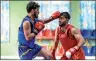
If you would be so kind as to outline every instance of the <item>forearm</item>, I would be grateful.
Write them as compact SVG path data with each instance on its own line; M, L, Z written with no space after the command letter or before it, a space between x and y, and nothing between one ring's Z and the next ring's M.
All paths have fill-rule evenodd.
M28 42L30 39L35 37L36 35L34 33L30 33L27 37Z
M35 28L34 31L31 33L26 33L26 37L25 35L26 39L27 40L29 41L30 39L35 37L38 33L38 32Z
M44 24L40 21L35 23L35 27L33 31L33 32L28 35L28 39L34 38L44 27Z
M58 42L54 42L56 43L54 44L52 52L53 56L55 56L55 53L58 46Z
M60 13L61 12L57 11L53 13L49 18L41 20L44 21L45 24L50 22L51 21L60 17Z
M52 53L53 57L55 57L55 53L57 48L54 49L53 47Z
M83 39L79 40L79 41L77 45L79 47L83 46L85 44L85 40Z
M55 45L53 49L54 49L54 51L57 49L58 45L58 43L55 43Z
M55 20L51 17L44 19L41 20L44 21L44 24L48 23L53 20Z
M65 56L68 58L66 59L70 59L74 53L75 54L80 48L80 47L84 45L84 41L83 40L79 40L78 44L75 46L71 48L66 51Z

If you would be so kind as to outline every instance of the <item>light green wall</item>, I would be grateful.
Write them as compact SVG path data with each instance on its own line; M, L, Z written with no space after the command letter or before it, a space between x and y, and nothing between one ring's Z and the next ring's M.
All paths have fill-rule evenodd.
M71 24L75 26L76 28L80 28L80 21L79 23L80 17L80 1L71 1Z
M26 3L27 5L28 1L10 1L10 41L6 43L1 43L1 55L4 56L12 56L17 55L18 52L17 47L17 43L18 45L17 40L18 30L18 26L19 26L21 21L23 17L27 14L25 8L26 10Z
M27 5L28 1L10 1L10 42L5 43L1 43L1 56L13 56L18 55L18 51L17 46L18 43L17 42L18 28L18 26L19 26L22 19L27 13L26 12L26 3ZM71 16L72 21L71 21L73 25L76 25L74 26L79 27L79 1L71 1L71 5L72 9L71 8L72 12L71 14L73 15L71 15L72 17Z

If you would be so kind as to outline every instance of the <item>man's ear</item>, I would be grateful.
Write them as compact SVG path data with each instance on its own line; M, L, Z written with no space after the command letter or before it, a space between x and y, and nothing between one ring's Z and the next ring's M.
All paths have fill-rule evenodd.
M70 19L66 18L67 21L70 21L68 20Z
M30 11L33 12L35 10L33 9Z
M33 9L32 8L31 13L34 14L35 10Z

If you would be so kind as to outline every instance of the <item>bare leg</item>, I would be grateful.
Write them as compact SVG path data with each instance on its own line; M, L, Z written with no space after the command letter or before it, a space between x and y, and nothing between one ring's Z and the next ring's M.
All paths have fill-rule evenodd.
M43 56L45 60L50 60L52 56L50 52L47 50L43 48L41 50L37 55L38 56Z

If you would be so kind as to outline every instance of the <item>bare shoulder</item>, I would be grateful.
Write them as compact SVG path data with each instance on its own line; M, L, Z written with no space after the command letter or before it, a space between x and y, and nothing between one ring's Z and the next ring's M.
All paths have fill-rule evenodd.
M24 21L23 25L27 25L31 23L28 21Z
M79 29L75 28L72 28L71 31L72 34L78 34L79 33Z
M23 26L24 27L29 27L30 26L30 22L28 21L24 21Z
M31 23L28 21L24 21L23 25L29 25Z

